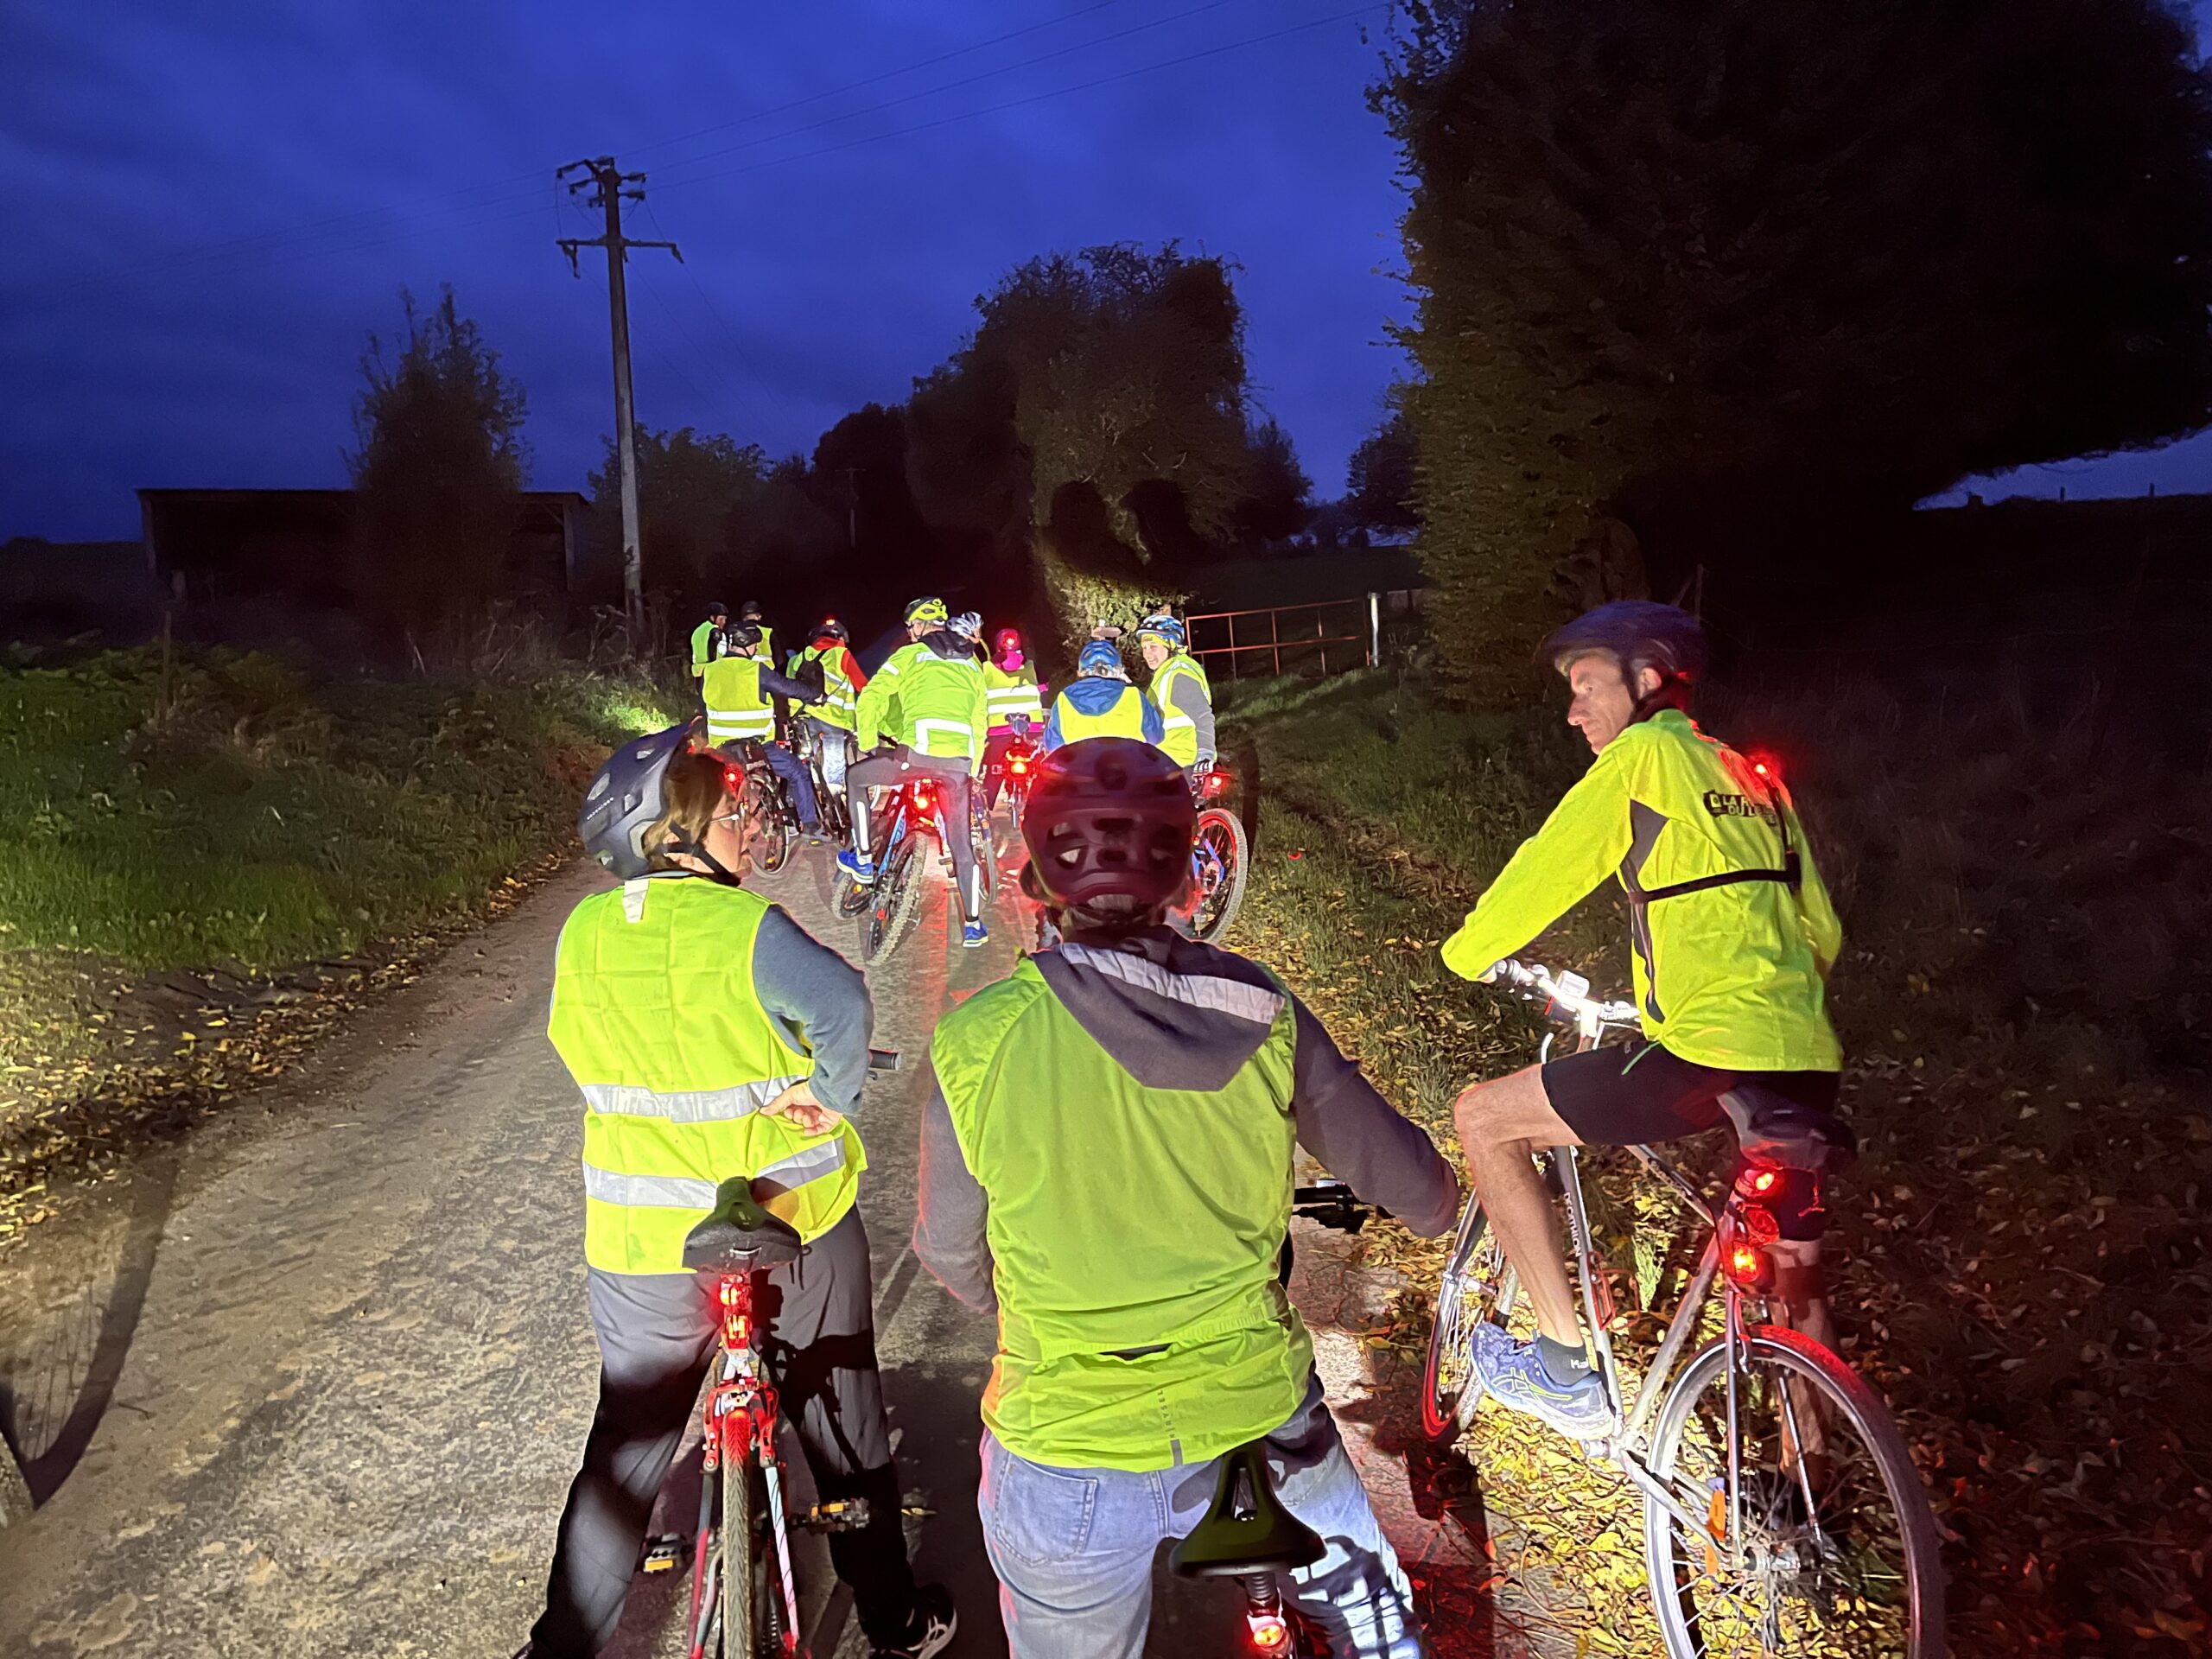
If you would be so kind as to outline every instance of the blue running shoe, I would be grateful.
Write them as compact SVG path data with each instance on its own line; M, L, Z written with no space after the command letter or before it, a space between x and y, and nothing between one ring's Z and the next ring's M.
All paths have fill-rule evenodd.
M862 858L854 851L845 850L839 853L836 859L837 866L861 886L871 886L874 880L874 870L872 861Z
M985 944L988 938L988 929L981 921L963 923L962 943L964 948L976 948Z
M1473 1346L1473 1364L1484 1389L1505 1408L1530 1414L1577 1441L1603 1440L1616 1432L1617 1421L1601 1377L1594 1371L1577 1382L1563 1385L1553 1380L1534 1343L1516 1341L1498 1325L1486 1321L1477 1327Z

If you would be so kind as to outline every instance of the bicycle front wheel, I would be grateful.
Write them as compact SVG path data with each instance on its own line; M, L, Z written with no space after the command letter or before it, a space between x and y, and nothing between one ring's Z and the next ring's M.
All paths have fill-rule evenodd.
M757 1659L760 1624L751 1482L752 1468L750 1459L726 1454L721 1461L722 1488L721 1621L722 1659Z
M1489 1233L1479 1198L1469 1197L1454 1245L1441 1277L1427 1351L1421 1398L1423 1427L1431 1439L1440 1442L1453 1440L1471 1419L1483 1393L1473 1370L1472 1346L1477 1326L1491 1319L1502 1324L1510 1319L1517 1294L1517 1277L1494 1236Z
M1243 826L1234 815L1217 808L1208 808L1198 814L1194 852L1194 869L1199 883L1199 902L1192 919L1193 937L1209 943L1217 940L1235 919L1244 895L1249 849Z
M1647 1572L1669 1659L1709 1659L1739 1653L1774 1659L1937 1659L1947 1651L1938 1535L1922 1480L1889 1411L1868 1384L1830 1351L1797 1332L1765 1325L1752 1329L1736 1380L1737 1486L1729 1489L1729 1408L1726 1346L1718 1341L1693 1357L1670 1390L1654 1432L1649 1471L1700 1524L1694 1527L1653 1498L1645 1504Z
M921 882L917 879L915 842L911 837L901 842L887 857L869 892L871 901L860 920L862 965L870 967L887 958L894 950L912 921L920 900Z

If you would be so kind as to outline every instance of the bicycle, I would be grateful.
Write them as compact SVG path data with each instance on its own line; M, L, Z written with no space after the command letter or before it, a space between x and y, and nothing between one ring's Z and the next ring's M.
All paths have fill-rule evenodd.
M1196 791L1199 804L1192 850L1192 882L1197 901L1189 922L1192 937L1211 944L1224 935L1235 918L1243 900L1249 863L1249 844L1243 823L1235 813L1215 803L1227 797L1236 784L1235 775L1218 764L1198 776Z
M773 876L786 866L801 835L796 806L784 781L769 765L759 742L741 741L727 745L718 751L725 761L725 775L734 793L741 791L747 804L747 825L752 836L750 849L753 865L761 874Z
M1918 1472L1885 1403L1839 1356L1798 1332L1764 1320L1771 1287L1775 1217L1758 1203L1777 1173L1752 1169L1716 1205L1669 1160L1647 1146L1624 1148L1709 1232L1680 1303L1630 1396L1611 1343L1612 1291L1593 1241L1575 1147L1546 1154L1551 1181L1567 1201L1583 1313L1619 1427L1608 1440L1583 1443L1586 1456L1613 1465L1643 1500L1645 1573L1669 1659L1708 1659L1719 1654L1883 1654L1934 1659L1944 1653L1943 1585L1936 1524ZM1512 1321L1518 1280L1471 1198L1440 1286L1422 1388L1423 1426L1435 1440L1454 1440L1471 1421L1483 1392L1471 1355L1478 1325ZM1578 1052L1641 1027L1634 1004L1591 998L1586 979L1506 961L1499 976L1575 1032ZM1721 1288L1719 1330L1685 1362L1682 1355L1702 1329L1715 1283Z
M860 894L860 944L863 965L872 966L888 957L900 943L919 909L920 893L916 857L925 828L934 832L940 850L950 849L941 779L919 770L911 772L894 787L888 807L880 817L881 840L873 885L862 887L842 872L833 893L833 907L842 916L852 892ZM995 858L987 823L982 820L976 792L971 786L969 831L987 893L995 887Z
M825 727L823 722L801 715L793 721L797 734L793 753L810 771L819 811L822 833L836 846L849 845L850 826L848 799L842 789L830 787L824 762L827 746L833 741L849 744L850 739L839 728Z

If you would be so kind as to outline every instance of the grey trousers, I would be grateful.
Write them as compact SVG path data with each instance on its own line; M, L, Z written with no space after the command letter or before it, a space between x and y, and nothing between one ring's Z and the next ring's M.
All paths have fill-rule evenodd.
M560 1526L543 1613L531 1632L533 1659L588 1659L608 1646L619 1625L655 1501L696 1403L717 1335L705 1287L690 1274L626 1275L590 1270L588 1300L602 1357L599 1405ZM857 1210L815 1242L800 1261L766 1274L767 1359L823 1499L866 1497L872 1520L861 1531L830 1535L836 1573L851 1587L862 1630L875 1647L898 1646L912 1630L916 1591L906 1553L899 1478L891 1453L874 1347L869 1250Z

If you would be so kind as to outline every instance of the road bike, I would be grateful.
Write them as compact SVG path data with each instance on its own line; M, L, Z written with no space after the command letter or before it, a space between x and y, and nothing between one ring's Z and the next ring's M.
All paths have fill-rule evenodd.
M1560 1147L1540 1159L1567 1206L1583 1315L1618 1427L1606 1439L1583 1443L1585 1456L1616 1468L1643 1499L1646 1578L1669 1659L1716 1659L1721 1655L1888 1656L1934 1659L1946 1652L1938 1533L1923 1484L1887 1408L1866 1381L1827 1347L1770 1318L1777 1224L1759 1197L1776 1189L1779 1173L1751 1167L1715 1202L1673 1162L1649 1147L1624 1150L1674 1197L1705 1236L1696 1267L1658 1345L1633 1377L1611 1341L1617 1321L1611 1277L1595 1244L1577 1147ZM1519 1296L1516 1274L1471 1198L1440 1285L1422 1388L1423 1425L1436 1440L1453 1440L1470 1422L1484 1391L1472 1359L1477 1329L1486 1321L1510 1327ZM1641 1028L1634 1005L1592 998L1586 979L1506 961L1497 977L1575 1033L1577 1052Z
M1236 814L1222 804L1236 785L1236 775L1218 764L1199 775L1195 789L1199 804L1192 857L1195 907L1189 920L1192 937L1211 943L1219 939L1233 922L1243 900L1248 874L1249 846L1243 824Z

